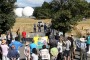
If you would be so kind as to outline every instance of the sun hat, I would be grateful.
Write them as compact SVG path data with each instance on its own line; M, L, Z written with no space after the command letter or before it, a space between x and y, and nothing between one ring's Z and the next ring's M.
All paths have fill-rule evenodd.
M28 43L27 41L25 45L29 45L29 41Z

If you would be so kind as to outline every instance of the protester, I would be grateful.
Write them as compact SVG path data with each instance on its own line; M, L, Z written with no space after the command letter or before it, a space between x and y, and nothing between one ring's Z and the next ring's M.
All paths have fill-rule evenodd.
M36 25L35 23L33 29L36 34Z
M66 59L70 60L70 45L71 47L70 37L67 37L66 41L65 42L66 48L64 52L64 60L68 60Z
M0 60L2 60L2 49L0 44Z
M15 50L15 46L13 44L9 50L7 57L11 60L17 60L20 56L16 49Z
M13 44L15 46L15 50L20 54L19 48L23 46L23 44L21 42L17 41L16 42L14 37L12 41L10 45L9 43L10 48ZM17 59L19 60L19 58Z
M62 60L63 51L62 46L63 48L62 38L62 36L59 40L59 41L57 45L58 51L59 52L57 58L57 60Z
M32 53L32 49L35 48L37 48L37 46L32 39L32 43L28 46L30 46L30 53Z
M86 47L86 43L85 36L84 36L80 38L80 45L81 43L80 50L80 60L84 60L82 59L87 60Z
M56 41L58 42L60 37L58 31L55 36Z
M43 45L41 50L40 51L41 60L50 60L50 56L49 51L46 47L46 45Z
M7 56L9 47L8 46L6 43L6 40L3 39L1 44L2 52L2 59L4 60L8 60L8 57Z
M88 49L88 52L86 52L90 54L90 33L87 38L87 43L88 47L87 45Z
M55 39L49 40L48 46L49 45L50 45L50 49L54 47L57 47L57 41Z
M74 58L71 59L75 58L75 57L76 45L75 38L73 34L71 34L71 41L72 51L73 52L72 55L73 53L72 57Z
M70 38L69 36L70 39L69 39L71 43L70 49L71 55L71 60L73 60L75 55L74 52L75 47L74 46L74 39L72 38L72 34Z
M24 53L26 60L30 60L30 51L29 42L26 42L25 48L24 49Z
M26 43L26 31L23 31L22 34L22 43Z
M38 56L37 50L38 49L34 48L32 50L31 60L38 60L39 59Z
M39 22L37 26L38 28L38 32L41 32L41 26Z
M8 45L12 42L12 35L11 31L7 31L6 36L7 41Z
M51 55L51 60L56 60L57 59L58 51L57 47L53 47L53 49L52 47L50 51Z
M17 36L16 34L16 40L19 41L21 40L20 34L20 30L19 28L16 32Z
M44 32L48 31L47 30L47 26L45 22L44 27Z
M10 48L13 44L14 45L16 50L19 51L19 48L23 46L23 44L21 42L13 40L11 43L10 45L9 43Z

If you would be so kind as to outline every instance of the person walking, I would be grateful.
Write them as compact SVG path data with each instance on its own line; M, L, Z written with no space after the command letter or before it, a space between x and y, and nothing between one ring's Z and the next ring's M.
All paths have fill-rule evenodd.
M26 60L30 60L30 51L29 42L26 42L25 48L24 49L24 53Z
M2 59L4 60L8 60L8 57L7 56L9 47L8 46L6 43L6 40L2 40L1 46L2 50Z
M8 53L7 56L10 60L17 60L20 56L20 55L15 48L14 44L13 46L12 44L11 48L10 48Z
M26 43L26 31L23 31L22 34L22 43Z

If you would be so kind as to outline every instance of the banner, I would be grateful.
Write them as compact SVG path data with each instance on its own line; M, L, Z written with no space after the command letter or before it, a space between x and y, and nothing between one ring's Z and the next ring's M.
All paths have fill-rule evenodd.
M48 36L43 36L45 37L35 37L33 38L34 42L38 47L40 49L42 49L42 46L45 45L47 46L48 40Z

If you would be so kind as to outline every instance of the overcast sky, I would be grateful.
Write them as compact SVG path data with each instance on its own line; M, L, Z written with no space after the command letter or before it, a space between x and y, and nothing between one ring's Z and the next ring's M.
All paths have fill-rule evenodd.
M49 2L52 0L17 0L16 5L18 5L20 7L31 6L32 7L41 6L42 5L44 1ZM90 2L90 0L88 0L86 1Z

